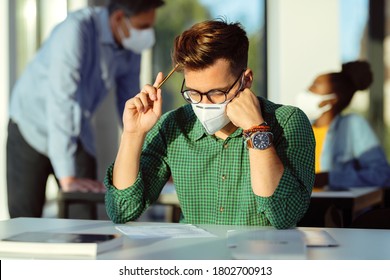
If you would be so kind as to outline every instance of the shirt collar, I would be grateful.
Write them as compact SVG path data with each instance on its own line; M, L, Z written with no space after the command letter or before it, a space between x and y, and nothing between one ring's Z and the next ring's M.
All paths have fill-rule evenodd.
M208 134L203 126L196 116L194 113L195 121L193 129L193 137L194 141L200 140L203 137L215 137ZM241 137L242 135L242 128L238 128L229 136L230 138Z
M101 33L100 42L104 44L111 44L117 46L117 45L114 39L110 24L109 17L108 9L106 8L101 8L97 14L97 20L99 24L100 31Z
M193 136L195 141L199 140L200 139L205 136L209 136L208 135L205 130L205 129L201 123L198 119L194 113L195 121L193 129Z

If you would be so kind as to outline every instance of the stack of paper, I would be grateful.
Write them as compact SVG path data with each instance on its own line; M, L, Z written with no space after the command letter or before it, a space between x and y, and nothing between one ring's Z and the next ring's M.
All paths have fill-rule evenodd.
M159 225L136 226L126 225L120 226L116 226L116 229L127 236L131 238L137 239L156 238L189 238L210 237L214 237L216 236L208 232L203 229L190 224L173 224L165 225L157 224Z

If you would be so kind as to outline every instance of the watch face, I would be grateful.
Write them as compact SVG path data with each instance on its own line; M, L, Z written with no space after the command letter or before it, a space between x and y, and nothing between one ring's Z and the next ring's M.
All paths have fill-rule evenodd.
M268 134L269 133L255 133L253 137L253 145L255 148L263 150L268 148L271 144L270 138Z

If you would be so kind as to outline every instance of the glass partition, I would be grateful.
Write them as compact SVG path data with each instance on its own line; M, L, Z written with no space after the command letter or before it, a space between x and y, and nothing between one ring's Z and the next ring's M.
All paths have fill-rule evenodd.
M385 123L384 130L384 144L389 161L390 161L390 0L385 0L385 27L384 50L384 60L385 66L384 81L385 79L384 88L384 125Z

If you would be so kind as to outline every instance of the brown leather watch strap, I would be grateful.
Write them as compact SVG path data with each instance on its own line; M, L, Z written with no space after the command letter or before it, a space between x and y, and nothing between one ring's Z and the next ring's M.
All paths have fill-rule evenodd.
M253 126L251 128L244 130L243 131L243 135L244 137L248 137L252 135L255 132L261 131L262 132L270 132L270 126L265 122L264 122L259 125Z

